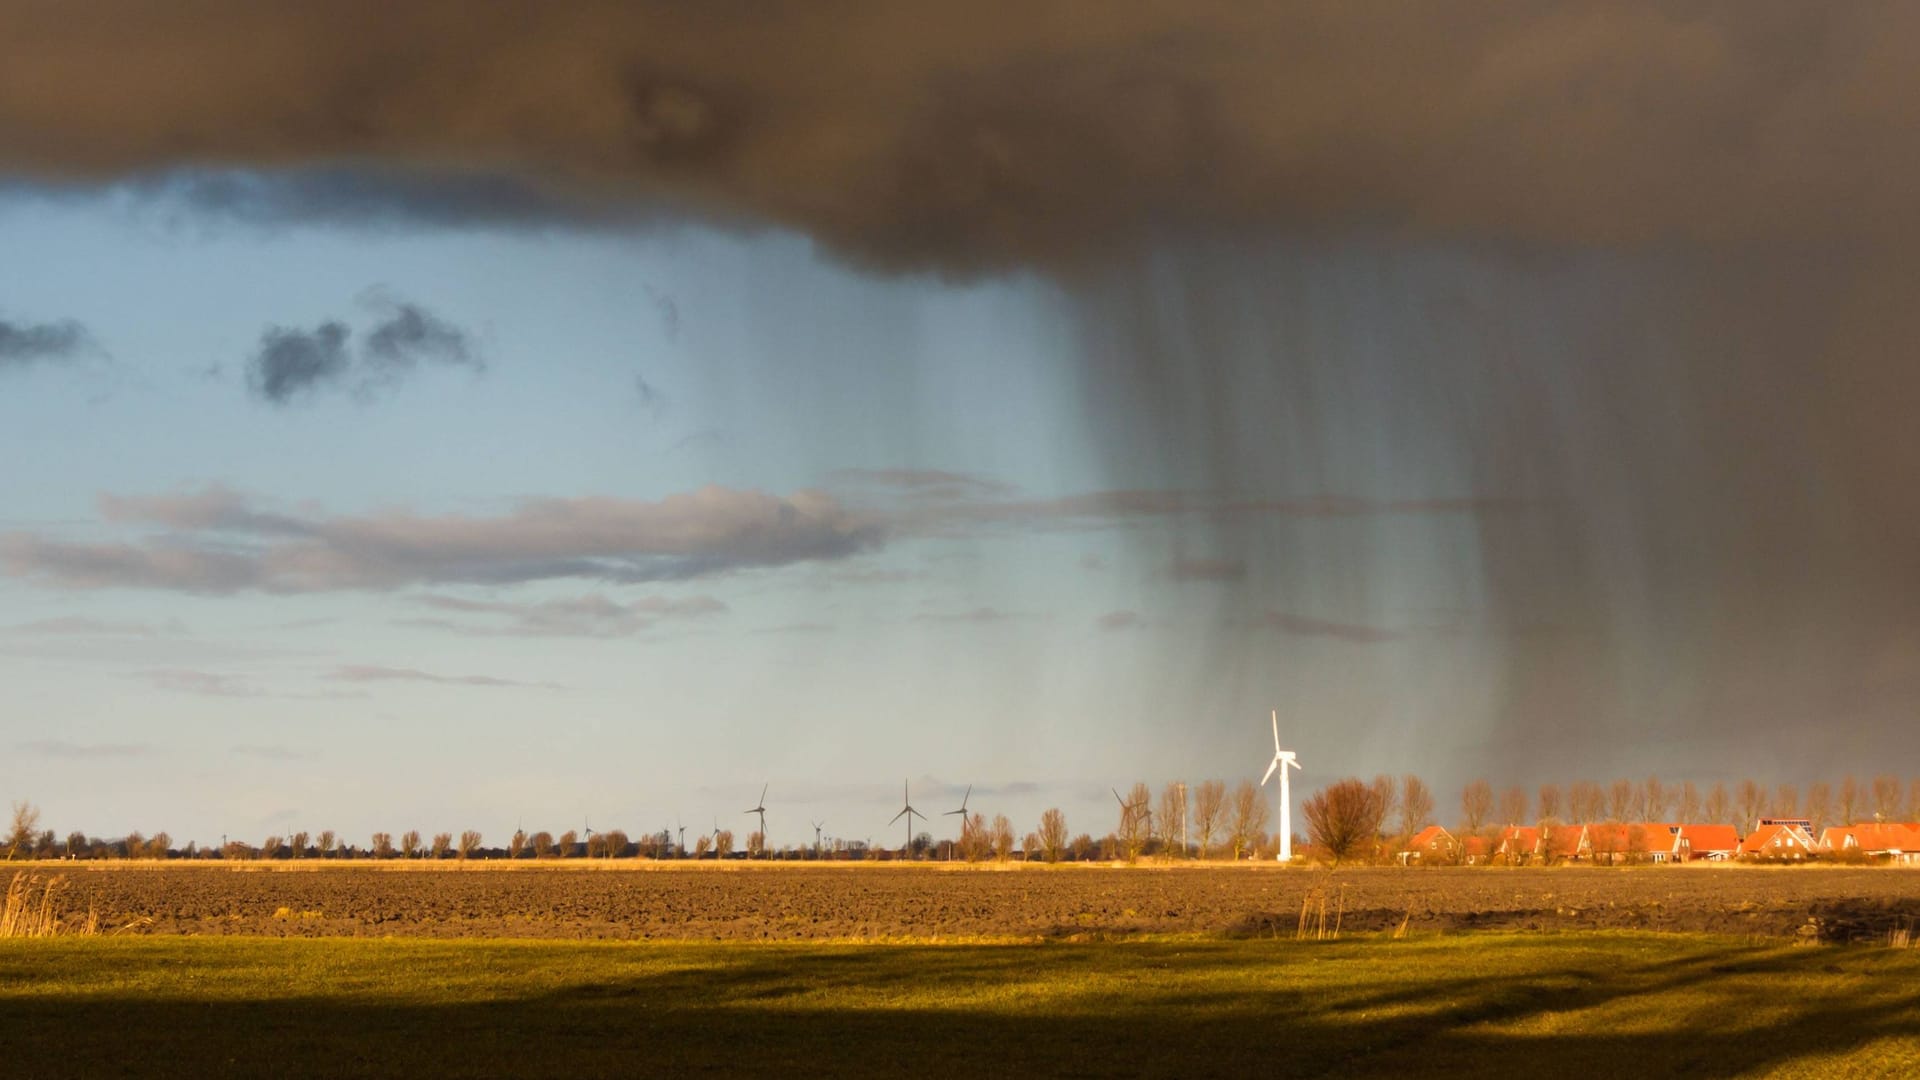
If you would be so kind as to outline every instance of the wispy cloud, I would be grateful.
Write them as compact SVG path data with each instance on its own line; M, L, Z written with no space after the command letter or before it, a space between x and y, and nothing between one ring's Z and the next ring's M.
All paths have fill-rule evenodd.
M752 633L763 635L802 634L821 634L834 632L836 628L828 623L804 621L756 629Z
M711 596L672 597L650 596L623 602L598 593L572 597L532 602L483 601L443 595L421 596L420 603L437 610L466 615L497 618L492 621L412 620L413 625L430 625L465 633L487 635L603 637L629 637L666 621L695 618L727 612L727 605Z
M787 496L712 486L651 501L612 498L528 499L498 517L425 516L404 511L342 517L272 511L246 495L216 487L169 496L100 498L102 517L117 526L159 526L165 534L119 541L74 542L25 531L0 533L0 572L68 588L131 587L214 593L254 590L277 593L391 589L416 584L506 584L573 577L626 583L695 579L741 570L841 559L880 544L882 527L821 492L803 491Z
M79 760L119 759L148 757L156 753L156 748L148 744L134 743L112 743L86 744L60 740L34 740L17 744L18 749L25 753L42 757Z
M233 754L265 760L286 762L310 760L317 756L313 751L291 747L280 744L239 744L230 748Z
M8 629L9 633L38 636L134 637L146 638L184 634L186 628L176 620L160 624L137 621L108 620L77 616L44 619L18 624Z
M168 692L230 698L251 698L265 696L265 691L235 676L193 669L168 668L151 670L134 673L131 677L147 681L153 688Z
M1242 560L1204 559L1175 559L1166 570L1171 579L1178 582L1228 582L1243 580L1247 574L1247 564Z
M991 607L984 606L965 611L951 612L926 612L914 616L914 621L938 623L991 623L1008 621L1029 617L1019 613L1007 612Z
M489 688L526 688L556 690L565 689L558 684L549 682L525 682L483 675L442 675L416 669L371 665L344 665L321 677L329 680L354 683L411 682Z
M1260 620L1260 626L1286 635L1327 638L1359 644L1378 644L1399 640L1403 635L1399 631L1365 624L1347 623L1270 610Z
M1139 625L1142 617L1136 612L1131 610L1116 610L1101 615L1095 620L1097 625L1102 629L1112 631L1131 629Z

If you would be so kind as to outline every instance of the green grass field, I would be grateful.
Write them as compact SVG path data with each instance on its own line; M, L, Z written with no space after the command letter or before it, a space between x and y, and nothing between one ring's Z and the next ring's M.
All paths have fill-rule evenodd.
M1061 944L668 945L340 939L78 938L0 941L0 1072L8 1076L402 1075L523 1076L730 1075L923 1076L1577 1076L1920 1075L1920 951L1771 945L1677 935L1486 935L1326 942L1190 939Z

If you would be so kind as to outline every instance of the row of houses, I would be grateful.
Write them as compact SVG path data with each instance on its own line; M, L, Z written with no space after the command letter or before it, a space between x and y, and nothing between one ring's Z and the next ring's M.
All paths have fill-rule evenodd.
M1502 862L1512 864L1592 863L1721 861L1743 858L1791 861L1838 853L1854 854L1881 861L1920 865L1920 823L1874 823L1827 827L1815 835L1810 819L1799 818L1764 818L1743 838L1734 826L1678 823L1599 823L1544 826L1507 826L1488 836L1470 835L1460 839L1440 825L1429 826L1411 838L1399 853L1401 863L1463 863Z

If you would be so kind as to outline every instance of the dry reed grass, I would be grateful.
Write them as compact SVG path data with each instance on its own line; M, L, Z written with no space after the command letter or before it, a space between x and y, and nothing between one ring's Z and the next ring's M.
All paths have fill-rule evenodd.
M56 899L66 885L66 878L61 875L43 878L40 874L21 871L14 874L6 894L4 904L0 909L0 938L32 938L49 937L64 933L87 935L97 934L99 929L97 912L90 910L86 921L78 927L67 927L56 912Z

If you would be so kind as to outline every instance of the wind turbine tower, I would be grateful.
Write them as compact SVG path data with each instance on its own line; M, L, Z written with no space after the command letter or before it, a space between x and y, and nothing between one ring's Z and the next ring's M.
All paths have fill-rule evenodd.
M825 822L824 820L812 822L816 833L815 854L816 860L821 856L821 832Z
M944 812L943 816L951 816L958 815L960 819L960 835L959 844L964 847L966 840L968 828L967 803L970 798L971 786L969 784L959 808L955 810Z
M904 860L910 858L911 853L913 818L917 816L924 820L925 816L912 807L910 801L910 790L907 782L903 781L903 808L888 824L898 821L901 817L906 817L908 822L906 836L906 842L901 853Z
M767 848L764 799L768 786L763 784L763 792L756 806L742 812L759 815L759 832L761 839L762 854L764 855Z
M1292 855L1291 836L1291 805L1288 769L1300 769L1295 752L1281 749L1277 726L1277 709L1272 712L1272 727L1274 742L1274 756L1261 782L1263 787L1277 770L1279 774L1280 824L1280 836L1278 861L1284 865L1290 863Z

